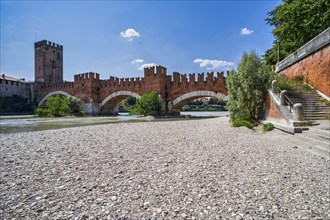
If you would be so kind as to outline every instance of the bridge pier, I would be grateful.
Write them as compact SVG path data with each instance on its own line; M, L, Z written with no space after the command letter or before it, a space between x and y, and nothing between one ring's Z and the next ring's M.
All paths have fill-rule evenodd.
M95 103L93 103L92 101L88 103L84 103L84 111L89 115L99 115L100 111L100 109L99 104Z

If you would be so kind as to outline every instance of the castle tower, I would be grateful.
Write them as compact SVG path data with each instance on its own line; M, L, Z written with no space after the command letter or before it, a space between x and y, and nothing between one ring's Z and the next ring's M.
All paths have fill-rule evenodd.
M46 40L43 40L35 43L35 81L42 82L49 84L63 82L63 46L58 44L53 43Z

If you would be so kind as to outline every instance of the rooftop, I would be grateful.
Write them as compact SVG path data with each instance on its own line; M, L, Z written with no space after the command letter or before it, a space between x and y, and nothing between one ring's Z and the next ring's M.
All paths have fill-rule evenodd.
M19 78L12 77L4 74L0 74L0 79L13 81L18 82L27 83L29 82L25 81L25 78L17 79Z

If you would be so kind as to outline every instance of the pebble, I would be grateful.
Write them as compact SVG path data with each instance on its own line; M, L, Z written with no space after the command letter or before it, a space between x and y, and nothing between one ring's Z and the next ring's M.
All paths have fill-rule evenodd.
M295 148L284 140L288 135L276 130L264 133L243 128L234 128L230 126L227 117L210 119L157 122L127 123L100 125L21 133L1 134L0 143L0 198L1 202L0 219L149 219L157 220L166 219L310 219L330 219L329 200L329 161L305 151L301 147Z

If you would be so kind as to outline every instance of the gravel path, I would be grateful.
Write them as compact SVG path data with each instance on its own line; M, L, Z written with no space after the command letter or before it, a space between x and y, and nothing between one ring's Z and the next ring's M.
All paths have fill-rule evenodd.
M281 142L281 132L275 131L264 134L244 128L233 128L229 126L227 117L221 118L183 121L110 124L45 131L10 134L1 134L0 145L0 203L0 219L159 219L318 219L330 219L329 161L300 149Z

